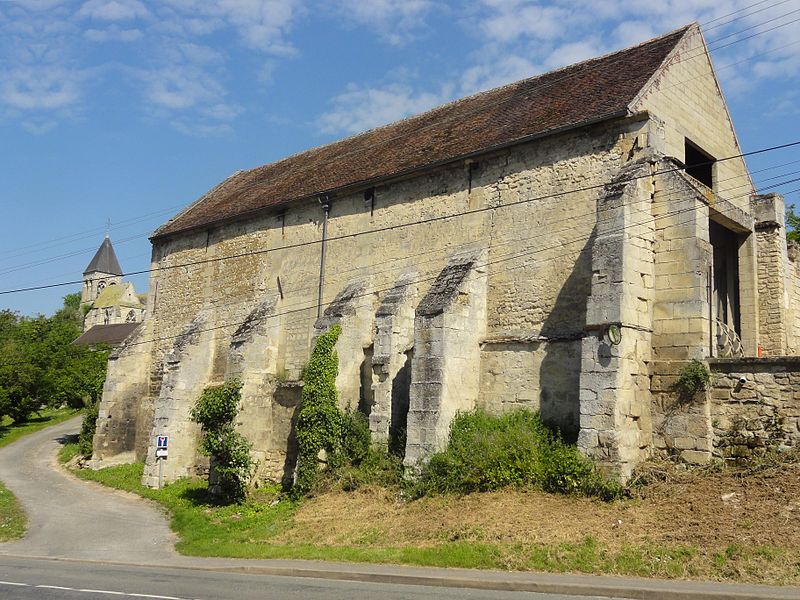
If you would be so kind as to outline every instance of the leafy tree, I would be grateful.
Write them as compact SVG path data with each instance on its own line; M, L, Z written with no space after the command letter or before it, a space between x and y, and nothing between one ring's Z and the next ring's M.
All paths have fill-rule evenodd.
M106 350L71 344L82 332L82 319L79 293L65 296L63 307L51 317L38 316L28 319L6 310L0 312L0 417L7 416L19 423L44 406L59 406L65 404L76 408L97 402L102 392L108 354Z
M786 210L786 236L789 241L794 241L800 243L800 215L797 215L794 210L794 205L789 205Z

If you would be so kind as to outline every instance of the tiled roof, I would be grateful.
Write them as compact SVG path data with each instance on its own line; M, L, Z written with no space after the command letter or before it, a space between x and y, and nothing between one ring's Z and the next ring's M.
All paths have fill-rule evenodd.
M112 346L116 346L121 343L139 327L142 323L120 323L122 324L100 325L96 325L92 327L73 342L74 345L97 345L102 344Z
M102 243L84 272L84 274L99 272L115 275L122 275L122 270L110 241L109 237L106 236Z
M154 239L186 230L205 226L326 192L369 185L386 179L457 160L551 133L627 114L628 106L654 74L691 25L634 47L468 97L403 120L266 165L234 174L153 233Z

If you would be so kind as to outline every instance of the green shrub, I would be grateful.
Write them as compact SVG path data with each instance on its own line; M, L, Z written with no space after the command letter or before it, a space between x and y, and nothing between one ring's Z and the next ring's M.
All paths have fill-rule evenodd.
M443 452L435 453L423 468L418 482L412 485L411 495L419 496L429 493L465 493L497 490L507 486L537 488L545 491L569 494L583 494L610 499L620 495L621 487L606 480L589 460L581 455L575 447L565 443L558 434L544 425L537 413L521 410L514 411L501 416L492 416L483 411L478 410L457 415L452 424L447 448Z
M238 412L242 384L237 380L230 380L219 386L206 388L191 411L191 419L201 425L203 436L200 447L201 451L210 457L212 473L209 480L209 491L229 502L240 502L246 498L252 469L251 444L239 433L235 430L234 420Z
M91 403L86 407L82 422L82 424L78 439L80 454L86 458L91 458L93 451L93 439L96 429L96 424L99 414L99 410L100 400Z
M318 479L320 454L324 451L328 457L334 456L339 449L341 441L343 416L338 407L338 394L334 383L338 372L338 357L334 348L342 329L336 323L317 339L309 361L302 373L304 384L301 397L300 410L296 427L296 435L298 446L298 455L295 479L291 492L294 499L310 494Z
M693 358L682 370L675 386L682 398L686 400L690 400L699 392L705 389L711 381L710 373L706 366L699 360Z

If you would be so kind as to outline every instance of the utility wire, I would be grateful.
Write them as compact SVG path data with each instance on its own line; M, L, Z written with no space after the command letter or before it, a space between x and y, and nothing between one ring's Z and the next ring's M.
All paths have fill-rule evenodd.
M441 221L463 216L490 211L550 198L561 197L569 194L601 189L606 187L607 183L598 184L521 200L497 206L488 206L450 214L432 217L425 219L329 237L326 241L328 242L399 229L407 227ZM220 257L216 257L174 265L170 265L123 273L123 277L151 273L179 268L199 265L248 256L258 255L285 250L320 244L323 240L317 239L305 242L299 242L278 247L246 252ZM711 164L788 148L800 145L800 140L783 144L709 161L702 164ZM0 295L82 284L83 280L72 281L0 291ZM658 175L685 170L677 167L654 173ZM620 180L620 183L650 177L650 174Z
M571 75L570 74L566 74L560 78L555 79L554 81L548 82L537 87L535 91L539 92L543 89L545 89L550 86L566 80L570 78L577 77L580 75L576 73ZM20 265L20 268L24 268L30 266L37 266L41 264L47 264L51 259L54 260L69 257L74 255L77 253L70 253L70 254L52 257L47 259L42 259L43 262L36 262L23 265ZM171 212L175 209L164 209L154 212L144 216L137 219L129 219L121 223L136 222L140 220L144 220L150 216L154 216L158 214L163 214L169 212ZM674 62L680 62L694 58L696 58L705 55L705 50L704 50L695 55L692 55L682 58L678 61ZM762 23L744 29L732 35L735 35L760 26L765 23ZM16 268L12 268L5 271L0 271L0 274L12 272L19 269ZM70 236L65 236L59 239L71 239L75 238L79 234L75 234ZM710 50L711 43L712 44L720 39L725 39L723 38L719 38L709 43L708 49ZM729 14L735 14L742 11L750 7L746 7L744 8ZM245 211L237 216L246 216L250 211ZM193 204L185 208L184 212L192 208ZM611 60L622 60L622 57L615 57ZM435 125L433 124L426 126L422 127L421 130ZM249 186L245 189L249 189L258 183L254 183ZM344 153L339 156L344 157L351 153ZM762 1L750 6L752 7L757 5L762 4ZM385 141L378 144L371 145L373 146L380 145L384 145ZM138 238L147 234L140 234L134 237ZM254 210L253 212L263 210L263 207ZM749 60L754 57L749 58L744 60L745 61L740 61L736 64ZM392 139L396 139L402 136L396 136ZM776 20L772 18L772 20L765 22L766 23ZM780 2L772 6L776 6L782 3ZM569 70L569 66L564 68ZM680 81L681 85L685 83ZM94 230L86 230L89 231L97 231L93 229ZM27 246L22 248L27 248L31 246ZM717 19L710 21L709 22L715 21ZM723 37L729 37L728 35ZM624 51L618 51L623 53ZM338 141L333 143L339 143ZM791 11L794 12L799 12L797 11ZM129 239L134 239L132 238L126 238ZM786 14L791 14L790 12ZM781 16L777 18L782 18ZM744 39L749 39L748 37ZM766 52L761 54L766 54ZM733 66L732 64L728 66ZM726 68L725 66L721 68ZM510 99L505 101L510 101ZM356 135L361 135L360 133ZM18 256L19 254L15 255ZM764 10L766 9L761 9ZM787 15L782 15L785 16ZM765 33L767 32L762 32ZM760 34L755 34L758 35ZM752 37L754 36L749 36ZM547 74L542 74L545 75ZM357 136L352 136L355 137ZM347 139L349 138L344 138ZM60 238L55 238L58 239ZM85 250L88 251L90 250Z

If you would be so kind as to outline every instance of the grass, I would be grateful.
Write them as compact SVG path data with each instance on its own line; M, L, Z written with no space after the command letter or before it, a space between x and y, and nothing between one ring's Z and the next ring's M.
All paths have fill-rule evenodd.
M353 510L351 515L342 506L384 504L378 510L415 511L424 519L438 520L444 513L457 522L474 516L474 511L465 511L459 502L476 502L492 511L491 503L504 498L507 503L527 502L537 506L548 498L582 513L593 508L610 513L637 507L638 500L623 500L610 503L531 492L527 497L519 491L461 496L440 496L432 500L400 503L385 490L333 492L300 502L288 501L275 487L258 490L242 505L219 506L207 495L205 481L183 479L158 491L141 486L142 463L105 468L99 471L75 470L78 477L139 494L162 505L171 516L171 526L179 535L178 551L187 555L241 558L279 558L390 563L426 566L583 573L666 578L699 579L797 585L800 581L800 551L796 548L783 548L772 545L688 543L679 541L663 541L620 534L618 545L589 534L567 542L498 535L497 531L463 523L447 535L433 534L421 524L417 529L407 525L398 532L396 523L382 522L379 516L369 519ZM65 450L61 459L71 456L74 450Z
M80 413L80 409L64 408L60 408L54 409L48 408L41 411L26 422L17 424L7 417L3 418L0 422L0 448L10 444L24 436L50 426L60 423L73 417Z
M4 542L20 538L24 535L27 519L24 512L14 496L1 482L0 485L0 542Z
M78 414L78 410L69 408L51 409L47 408L41 411L34 417L24 423L17 424L7 417L0 419L0 448L10 444L26 435L66 420ZM0 481L0 542L21 538L25 534L27 519L25 513L12 493Z

